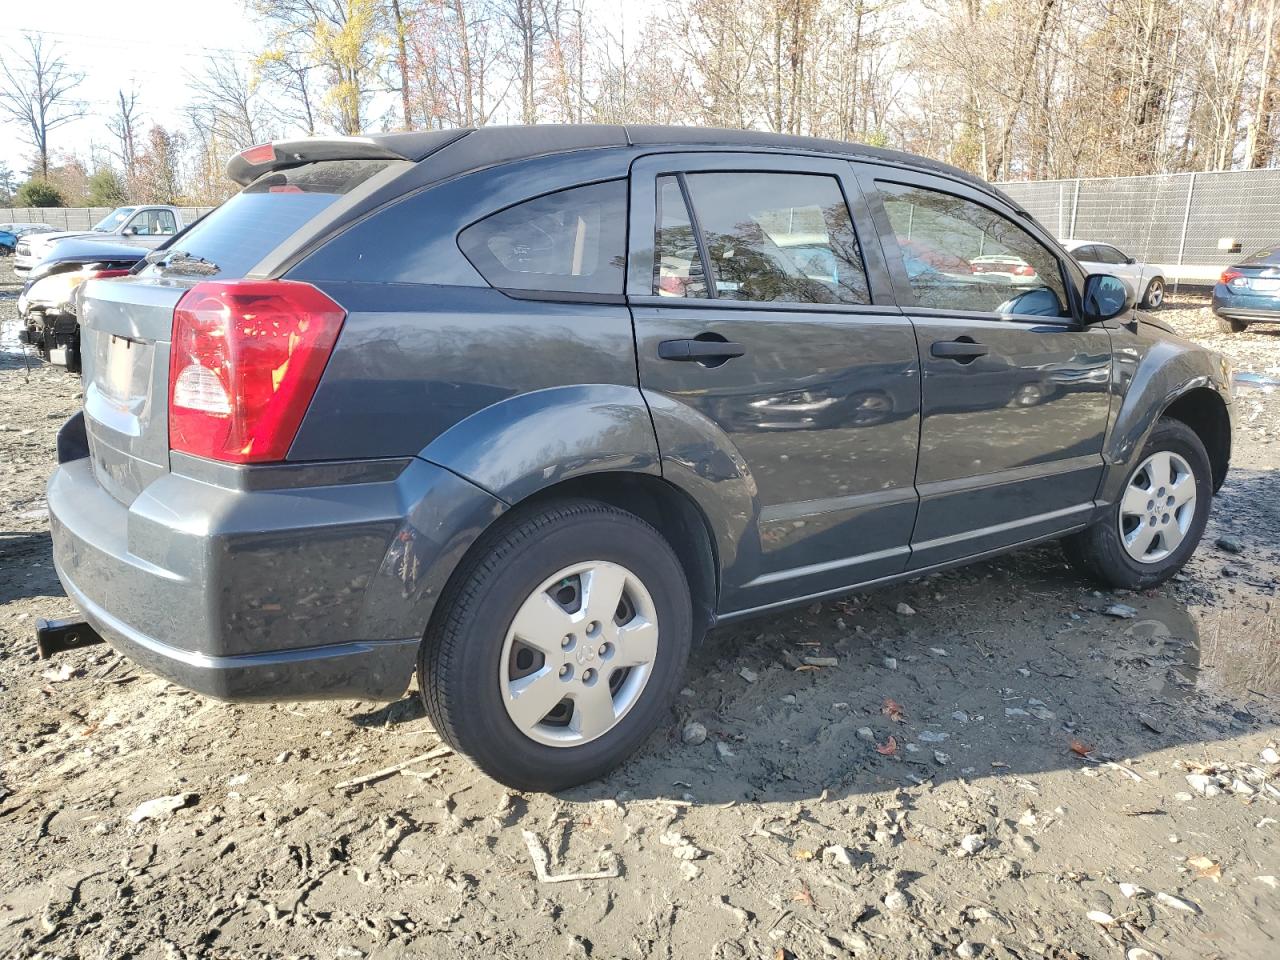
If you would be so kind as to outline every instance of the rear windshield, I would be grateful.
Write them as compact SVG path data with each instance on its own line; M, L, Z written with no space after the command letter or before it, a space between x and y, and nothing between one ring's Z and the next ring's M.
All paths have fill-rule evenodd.
M1273 264L1280 264L1280 247L1268 247L1257 252L1249 258L1251 262Z
M265 175L200 220L172 244L149 270L164 273L192 273L191 263L202 263L201 276L242 277L306 222L386 168L390 161L337 160L313 162Z

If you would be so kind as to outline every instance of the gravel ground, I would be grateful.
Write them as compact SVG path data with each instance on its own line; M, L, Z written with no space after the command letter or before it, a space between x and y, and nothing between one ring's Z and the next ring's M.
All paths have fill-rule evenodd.
M73 613L52 571L44 488L57 428L79 405L78 380L22 358L14 341L14 284L0 265L0 333L0 857L0 957L380 957L962 957L1273 958L1280 955L1280 734L1280 642L1275 598L1280 555L1280 392L1244 391L1233 471L1215 505L1205 542L1175 583L1141 595L1100 592L1071 575L1054 546L715 632L697 653L672 717L637 756L609 779L557 796L511 794L443 750L415 698L388 705L354 702L229 706L176 689L99 646L40 663L34 655L33 620ZM1161 314L1188 335L1229 353L1239 370L1280 374L1280 329L1222 337L1201 301L1176 299ZM1134 608L1127 618L1105 613L1115 603Z

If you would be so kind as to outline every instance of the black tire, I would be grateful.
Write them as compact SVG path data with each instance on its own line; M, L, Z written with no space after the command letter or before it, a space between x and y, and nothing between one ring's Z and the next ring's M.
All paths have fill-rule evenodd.
M1149 282L1143 296L1141 304L1142 308L1149 310L1159 309L1163 303L1165 292L1165 282L1163 278L1156 277Z
M492 778L518 790L557 791L598 778L610 771L641 745L666 714L681 681L691 645L693 616L690 591L682 565L666 541L652 526L632 514L595 500L565 499L514 512L481 538L450 581L425 637L419 661L419 685L425 706L440 737ZM622 564L641 580L655 602L659 631L658 652L649 678L631 709L605 734L577 746L551 746L533 740L515 725L504 706L499 669L506 635L521 605L544 580L570 565L590 559Z
M1194 516L1182 542L1162 560L1144 564L1130 557L1121 539L1118 520L1119 503L1109 506L1103 519L1085 530L1062 540L1065 555L1072 565L1088 576L1112 587L1134 590L1150 588L1166 580L1178 571L1194 551L1203 534L1213 493L1212 470L1208 456L1198 435L1187 424L1165 417L1158 422L1121 488L1122 494L1139 465L1158 451L1170 451L1179 454L1191 468L1196 484L1196 504Z
M1217 323L1220 330L1225 333L1244 333L1249 325L1247 321L1234 319L1218 315L1217 318Z

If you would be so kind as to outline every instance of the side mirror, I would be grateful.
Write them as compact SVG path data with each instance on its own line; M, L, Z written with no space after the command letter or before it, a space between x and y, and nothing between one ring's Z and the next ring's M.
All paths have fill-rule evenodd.
M1127 265L1133 265L1137 263L1136 257L1131 256L1126 258L1125 263Z
M129 226L124 229L123 234L129 236L136 235L138 231L136 227L132 226Z
M1083 297L1084 313L1084 323L1089 324L1100 323L1123 314L1133 307L1133 298L1124 282L1118 278L1107 274L1092 274L1086 278Z

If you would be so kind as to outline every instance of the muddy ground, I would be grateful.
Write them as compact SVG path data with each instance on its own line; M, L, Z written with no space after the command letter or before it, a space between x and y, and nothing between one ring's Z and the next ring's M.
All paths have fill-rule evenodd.
M79 404L78 380L21 357L7 319L0 368L0 957L608 958L981 957L1276 958L1280 949L1280 656L1276 588L1280 551L1280 392L1242 391L1234 469L1214 508L1206 540L1178 581L1144 595L1113 594L1080 582L1052 545L848 600L829 602L714 633L697 654L670 721L612 778L557 796L511 794L443 751L416 700L230 706L181 691L98 646L43 663L34 657L33 620L74 613L53 574L43 490L58 426ZM1280 328L1222 337L1201 301L1179 298L1161 313L1185 333L1229 353L1240 370L1280 375ZM538 879L526 837L548 852L550 871L617 875L557 883ZM142 820L146 801L173 796L180 807ZM5 272L0 317L13 318L16 289ZM339 785L420 756L402 770L349 788ZM683 742L690 722L706 727L705 743ZM803 656L834 658L835 666L805 667ZM1115 603L1135 608L1129 619L1105 613Z

